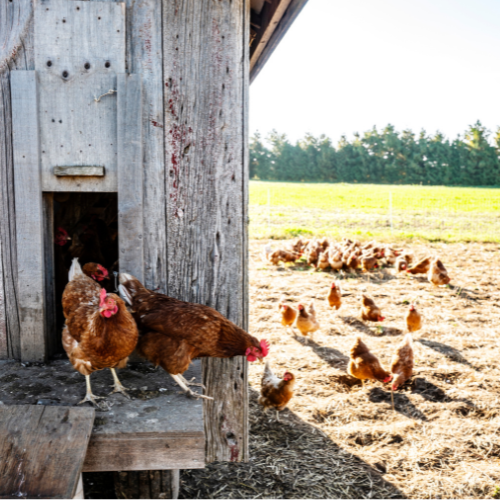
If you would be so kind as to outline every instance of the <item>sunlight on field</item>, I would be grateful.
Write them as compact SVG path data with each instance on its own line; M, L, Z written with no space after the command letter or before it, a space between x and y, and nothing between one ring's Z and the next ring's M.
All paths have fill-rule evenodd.
M351 235L363 238L418 238L448 241L500 241L500 189L490 188L470 188L431 186L370 185L270 182L250 181L250 236L256 238L274 238L293 237L299 235Z

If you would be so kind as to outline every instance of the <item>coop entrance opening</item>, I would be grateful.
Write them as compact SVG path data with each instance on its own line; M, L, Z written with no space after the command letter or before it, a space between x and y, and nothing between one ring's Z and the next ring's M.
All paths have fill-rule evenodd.
M78 258L82 267L89 262L94 262L103 266L108 272L108 278L99 283L110 292L115 288L113 272L118 270L118 200L117 193L80 193L58 192L53 194L54 260L55 271L54 275L55 289L56 322L59 342L55 349L60 352L62 348L60 339L64 321L61 301L63 292L68 280L68 272L73 258Z

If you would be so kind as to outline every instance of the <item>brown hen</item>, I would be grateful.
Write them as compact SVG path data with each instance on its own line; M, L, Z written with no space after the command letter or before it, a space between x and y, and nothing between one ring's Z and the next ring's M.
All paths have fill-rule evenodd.
M279 422L279 414L278 412L283 410L293 396L293 390L295 382L295 378L293 374L287 371L284 374L283 379L281 379L273 373L268 362L266 362L265 369L262 377L261 386L261 395L258 401L264 408L266 410L271 407L276 410L276 417Z
M108 294L94 280L83 274L78 259L74 258L69 274L69 282L66 286L62 298L63 312L66 319L62 335L63 346L74 368L86 377L87 389L86 397L80 402L89 402L96 404L97 397L92 394L90 382L90 374L95 371L107 368L111 369L115 383L113 392L119 391L126 395L125 389L121 384L113 368L125 368L128 357L134 350L138 339L138 330L135 322L122 299L114 294Z
M383 369L377 357L371 353L359 336L357 338L350 352L350 360L348 366L348 373L354 377L363 380L377 380L386 383L390 381L392 377L385 369Z
M131 307L141 333L137 349L138 353L156 365L166 370L185 392L195 397L212 398L195 393L188 388L189 384L182 375L188 368L193 359L203 357L230 358L236 356L245 356L249 362L261 360L268 354L269 346L266 340L259 341L212 308L204 305L186 302L147 289L131 274L119 273L120 293Z

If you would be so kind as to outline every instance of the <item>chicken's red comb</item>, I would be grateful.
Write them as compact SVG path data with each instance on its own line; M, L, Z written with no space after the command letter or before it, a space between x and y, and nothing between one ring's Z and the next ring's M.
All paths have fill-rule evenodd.
M65 235L67 235L68 234L66 230L62 227L58 227L57 230L57 232L62 233Z
M267 356L269 352L270 346L269 342L266 340L261 340L260 345L260 349L263 357Z
M100 270L103 276L104 277L108 276L108 272L107 269L102 266L103 265L98 264L97 266L99 271Z

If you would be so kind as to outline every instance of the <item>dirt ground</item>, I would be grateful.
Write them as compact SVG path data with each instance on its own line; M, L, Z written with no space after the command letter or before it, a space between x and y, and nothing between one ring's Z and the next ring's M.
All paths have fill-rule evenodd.
M423 278L394 274L392 268L369 274L347 275L312 271L300 265L274 267L263 264L259 255L266 241L251 241L250 278L251 309L250 332L271 342L270 362L280 377L287 368L297 377L296 394L277 422L273 412L264 414L257 400L263 366L254 362L250 368L250 462L246 464L222 463L209 465L203 470L181 471L181 498L500 498L500 393L499 344L500 292L498 288L499 246L495 244L406 244L417 256L440 255L453 280L449 287L434 287ZM414 377L394 396L395 412L392 408L390 388L380 383L370 383L363 387L346 373L349 349L358 334L387 367L394 349L404 334L404 315L410 301L415 301L425 318L424 329L414 334L415 364ZM308 343L295 337L280 324L278 306L281 296L291 303L314 301L321 328ZM359 319L359 296L362 291L372 295L386 318L383 329L364 325ZM87 498L114 498L111 475L87 474L86 478ZM333 279L341 279L344 295L342 309L331 311L324 298ZM272 241L276 249L280 243Z
M498 289L499 246L495 244L403 244L418 256L439 254L453 279L449 287L433 287L425 278L395 275L391 268L368 274L348 275L312 271L300 265L274 267L263 264L259 256L265 241L252 241L251 246L251 306L250 333L271 342L270 362L280 377L286 368L297 376L296 394L277 422L273 411L265 415L256 401L263 367L255 363L250 368L251 396L251 460L249 464L211 464L204 470L182 472L181 496L185 498L387 498L395 497L434 498L500 497L500 391L499 346L500 293ZM424 329L414 334L415 362L414 377L394 396L395 412L392 407L390 387L379 383L360 384L346 373L349 350L356 336L360 335L385 366L389 366L392 353L404 334L404 314L412 300L425 317ZM281 296L291 303L314 301L321 328L309 342L296 337L280 325L278 306ZM386 318L383 329L363 324L359 319L359 294L365 292L376 300ZM333 278L341 279L345 296L341 310L332 312L325 299Z

